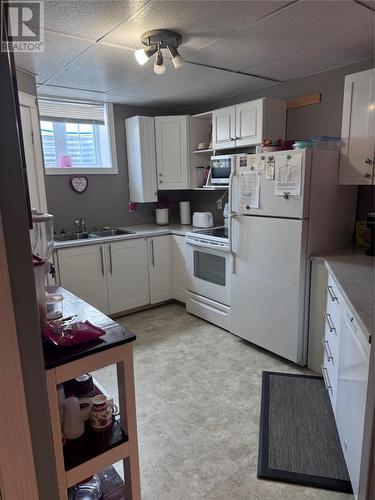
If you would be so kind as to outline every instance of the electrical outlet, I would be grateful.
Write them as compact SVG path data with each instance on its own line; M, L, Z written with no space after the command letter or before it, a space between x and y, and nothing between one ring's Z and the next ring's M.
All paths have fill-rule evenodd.
M221 210L222 208L222 200L220 199L221 200L217 200L217 202L216 202L218 210Z
M128 205L128 212L131 213L136 212L137 206L138 205L134 202L129 202Z

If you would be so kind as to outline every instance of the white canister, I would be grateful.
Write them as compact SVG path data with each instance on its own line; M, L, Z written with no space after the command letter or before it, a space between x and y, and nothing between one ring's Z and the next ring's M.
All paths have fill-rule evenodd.
M76 439L83 435L85 430L84 423L84 419L82 418L80 406L78 398L74 397L70 397L64 400L64 405L63 428L65 439Z
M159 225L168 225L169 223L169 209L167 208L158 208L160 209L156 209L156 224Z
M180 217L180 221L181 225L191 225L191 218L190 201L181 201L179 203Z

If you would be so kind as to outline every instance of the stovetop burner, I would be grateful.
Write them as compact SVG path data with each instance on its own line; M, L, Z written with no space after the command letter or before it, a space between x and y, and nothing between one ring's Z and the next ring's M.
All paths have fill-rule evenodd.
M215 227L201 230L197 231L194 231L195 234L200 234L219 238L223 238L228 239L228 227Z

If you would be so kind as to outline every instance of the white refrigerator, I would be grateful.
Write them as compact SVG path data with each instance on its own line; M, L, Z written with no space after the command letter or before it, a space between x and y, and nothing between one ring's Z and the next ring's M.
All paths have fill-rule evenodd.
M301 365L306 364L310 271L309 255L319 252L325 252L349 245L353 242L355 220L357 188L353 186L338 186L339 156L337 152L296 150L254 155L237 155L235 168L232 172L230 184L230 200L229 235L233 266L231 276L231 332L265 349Z

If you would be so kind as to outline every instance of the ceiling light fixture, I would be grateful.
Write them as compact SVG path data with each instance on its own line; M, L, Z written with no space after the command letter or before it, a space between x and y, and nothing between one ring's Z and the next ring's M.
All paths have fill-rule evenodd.
M183 57L178 53L177 47L181 44L182 38L180 34L174 31L157 29L158 30L152 30L142 34L141 39L142 44L145 45L145 49L139 49L135 51L135 58L140 65L143 65L156 53L156 59L154 63L154 72L157 74L164 74L166 70L162 49L168 49L174 68L177 69L183 65L185 61Z

